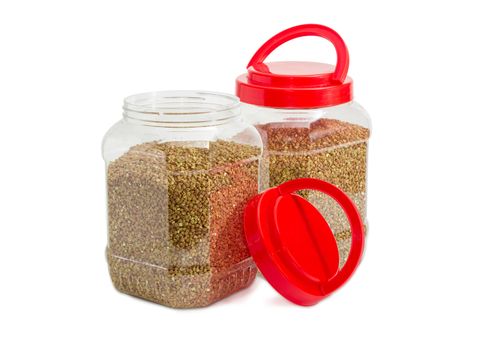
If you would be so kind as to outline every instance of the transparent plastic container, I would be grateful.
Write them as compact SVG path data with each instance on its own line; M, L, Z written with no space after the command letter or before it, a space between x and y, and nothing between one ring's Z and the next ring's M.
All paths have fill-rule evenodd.
M265 149L262 158L260 176L260 189L264 190L281 184L286 181L301 178L317 178L335 185L346 193L356 205L364 223L366 224L366 184L367 154L370 123L367 113L355 101L341 105L327 108L298 110L263 108L247 104L243 106L243 114L247 120L256 126L262 137ZM346 261L350 249L351 237L349 222L341 207L330 197L315 191L306 191L301 194L317 207L329 224L336 238L339 250L341 266Z
M314 178L326 181L336 186L347 194L356 205L366 228L366 193L367 153L371 124L367 112L357 103L353 101L352 80L346 76L348 69L348 51L341 37L331 29L320 25L309 24L291 28L278 34L266 42L255 54L248 65L248 72L237 78L237 94L243 103L243 115L247 122L256 127L262 138L264 147L261 167L260 182L261 191L279 185L286 181L301 178ZM326 38L332 42L337 52L337 66L314 62L264 62L265 58L277 47L287 41L298 37L310 35ZM335 236L340 254L340 267L344 264L349 254L351 243L351 233L349 223L342 209L334 200L323 194L313 191L302 191L301 195L309 200L323 214Z
M262 145L261 139L255 128L242 121L239 100L232 95L191 91L175 91L140 94L125 98L124 117L107 132L103 142L103 155L106 165L107 181L108 231L107 259L112 282L119 291L171 307L186 308L206 306L250 285L254 279L257 270L247 248L243 230L243 212L247 201L258 193L258 175Z

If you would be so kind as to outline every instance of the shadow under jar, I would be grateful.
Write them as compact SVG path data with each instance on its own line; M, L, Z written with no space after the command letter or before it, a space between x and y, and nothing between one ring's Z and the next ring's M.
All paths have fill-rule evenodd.
M171 307L186 308L206 306L250 285L254 280L257 270L247 248L243 230L243 212L247 201L258 193L258 173L262 143L257 130L241 121L239 101L236 97L224 94L190 91L174 91L140 94L125 98L124 118L112 127L104 137L103 150L107 174L108 235L107 259L112 282L119 291Z

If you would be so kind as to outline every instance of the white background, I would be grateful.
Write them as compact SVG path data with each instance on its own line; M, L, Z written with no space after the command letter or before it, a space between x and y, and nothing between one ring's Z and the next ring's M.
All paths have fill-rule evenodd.
M0 8L0 235L0 349L136 349L173 348L208 349L287 348L357 349L481 348L482 306L481 152L481 25L478 1L310 1L306 0L286 1L43 1L2 1ZM235 76L242 73L253 52L269 37L290 26L310 22L329 25L343 36L352 54L349 74L355 79L355 97L371 114L373 125L369 159L369 211L370 233L365 257L357 273L343 289L316 306L305 309L285 302L264 280L258 280L253 287L205 309L182 311L170 309L120 294L110 284L104 253L106 237L104 166L99 149L104 132L121 117L122 98L130 94L152 90L197 89L233 92ZM318 38L303 38L282 46L270 58L335 62L332 46Z

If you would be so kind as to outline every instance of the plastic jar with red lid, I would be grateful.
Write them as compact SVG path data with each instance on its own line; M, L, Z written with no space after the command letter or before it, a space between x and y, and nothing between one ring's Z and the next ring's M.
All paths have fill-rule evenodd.
M280 185L284 182L298 178L314 178L324 180L336 186L347 194L357 206L366 228L366 194L367 154L371 123L367 113L353 98L353 83L351 78L347 76L349 61L348 50L342 38L330 28L316 24L306 24L287 29L268 40L254 55L247 67L248 71L236 79L236 93L243 104L243 115L247 122L255 126L262 137L264 148L261 167L261 190ZM323 63L298 61L264 62L265 58L280 45L288 41L303 36L318 36L329 40L333 45L337 54L337 62L335 66ZM302 194L323 213L335 235L340 253L340 265L345 262L350 249L351 235L349 223L340 207L330 198L323 194L305 190Z

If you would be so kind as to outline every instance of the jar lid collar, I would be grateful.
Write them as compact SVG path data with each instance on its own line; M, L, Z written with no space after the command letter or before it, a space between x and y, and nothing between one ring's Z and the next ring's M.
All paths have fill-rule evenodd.
M352 80L347 75L349 64L349 56L347 48L342 38L332 29L322 25L314 24L306 24L287 29L274 36L259 48L247 65L248 72L238 77L236 81L236 93L242 102L262 106L284 108L315 108L331 106L352 101ZM279 46L288 41L302 36L317 36L327 39L334 45L337 55L337 61L336 66L315 62L292 61L272 62L264 63L265 58Z

